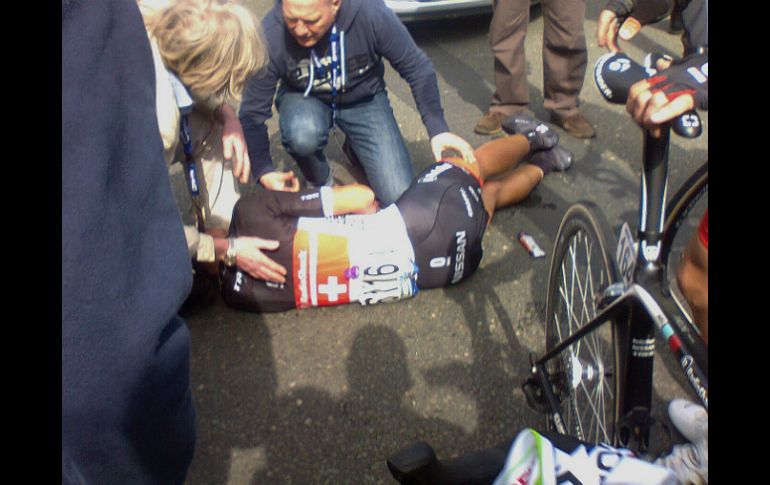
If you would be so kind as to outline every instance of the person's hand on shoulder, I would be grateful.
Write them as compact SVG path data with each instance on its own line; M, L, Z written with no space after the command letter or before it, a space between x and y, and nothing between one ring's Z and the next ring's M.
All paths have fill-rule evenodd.
M235 240L236 264L239 268L254 278L261 279L278 283L284 283L287 272L284 266L280 265L267 256L263 251L273 251L279 248L279 242L274 240L267 240L256 237L237 237Z
M259 183L269 190L291 192L296 192L300 190L299 181L293 171L284 172L274 171L265 174L259 178Z
M455 134L450 132L443 132L431 138L431 146L434 157L436 161L440 161L443 157L441 152L448 151L453 151L458 152L463 159L470 163L475 163L475 158L474 151L470 144L462 138Z

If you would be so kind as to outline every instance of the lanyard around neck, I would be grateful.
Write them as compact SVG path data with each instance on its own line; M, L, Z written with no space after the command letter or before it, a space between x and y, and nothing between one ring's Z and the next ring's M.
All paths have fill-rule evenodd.
M344 31L338 31L336 24L333 24L330 36L330 52L331 62L330 66L331 72L331 105L333 112L333 116L336 117L338 89L344 90L346 82L346 75L344 50ZM322 77L327 73L315 51L315 48L311 48L310 58L309 81L304 96L307 97L312 90L316 69Z

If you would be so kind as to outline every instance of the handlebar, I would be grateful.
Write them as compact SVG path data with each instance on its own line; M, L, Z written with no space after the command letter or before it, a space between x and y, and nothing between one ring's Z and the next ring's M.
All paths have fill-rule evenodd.
M632 60L623 53L608 53L598 59L594 69L594 79L599 90L605 99L614 104L625 104L632 84L656 74L654 70L646 68ZM702 121L695 110L690 110L671 121L673 131L684 138L697 138L702 132Z

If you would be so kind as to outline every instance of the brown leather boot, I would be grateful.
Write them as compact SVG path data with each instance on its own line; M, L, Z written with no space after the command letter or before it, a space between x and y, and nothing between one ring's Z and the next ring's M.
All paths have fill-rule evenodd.
M551 113L551 122L564 129L569 134L576 138L593 138L595 135L595 131L591 123L579 112L569 117L563 117L555 113Z
M478 122L474 129L477 134L488 135L496 135L502 131L502 121L509 117L501 112L487 112Z

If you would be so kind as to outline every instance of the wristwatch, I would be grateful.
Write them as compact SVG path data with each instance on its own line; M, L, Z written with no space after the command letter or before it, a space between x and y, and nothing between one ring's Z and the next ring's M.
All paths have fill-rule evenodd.
M236 257L235 238L231 237L228 240L228 248L224 257L223 261L226 266L231 267L236 264Z

